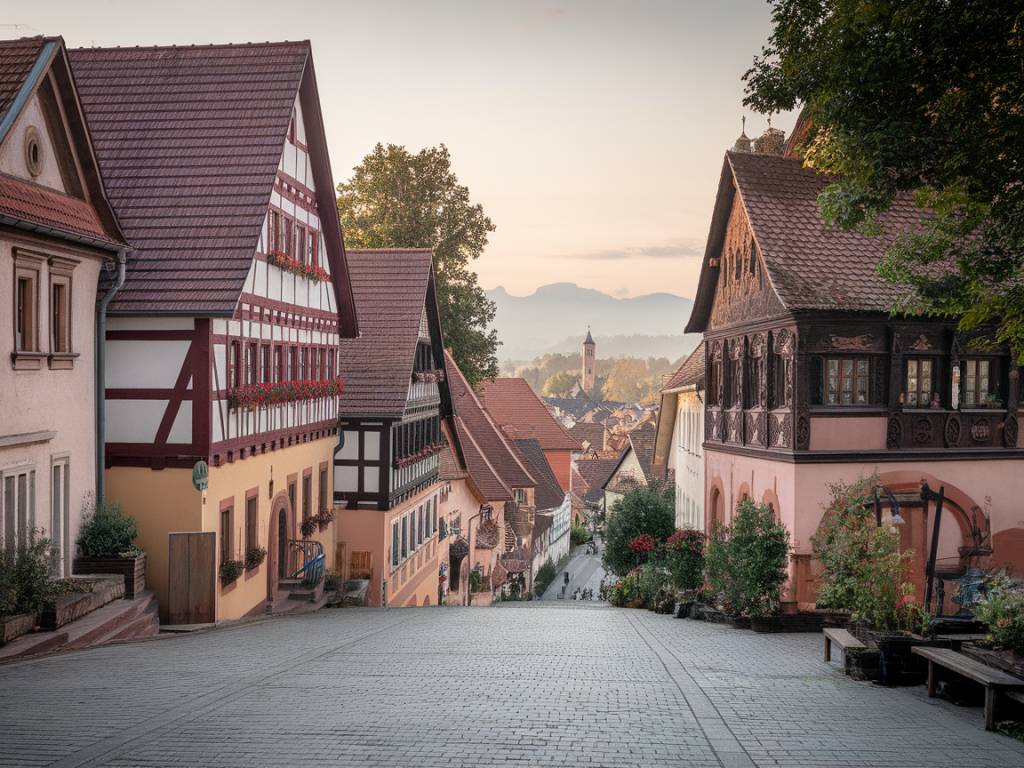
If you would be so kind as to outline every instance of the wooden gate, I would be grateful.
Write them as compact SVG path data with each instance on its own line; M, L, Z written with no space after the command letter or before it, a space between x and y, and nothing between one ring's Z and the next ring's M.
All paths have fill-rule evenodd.
M170 624L214 623L215 619L216 551L216 534L212 532L169 533L169 570L168 611Z

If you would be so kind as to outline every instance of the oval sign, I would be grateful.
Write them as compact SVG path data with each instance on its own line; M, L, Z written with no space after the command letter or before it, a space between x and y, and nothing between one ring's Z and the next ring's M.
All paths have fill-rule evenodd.
M192 473L192 482L195 489L199 491L205 491L208 487L208 481L209 469L206 461L200 460L194 465Z

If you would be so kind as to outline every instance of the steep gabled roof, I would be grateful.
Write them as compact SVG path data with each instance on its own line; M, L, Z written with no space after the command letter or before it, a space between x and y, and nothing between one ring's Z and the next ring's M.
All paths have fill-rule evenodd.
M348 266L361 333L359 338L342 340L339 346L340 368L345 381L345 392L341 401L340 412L346 418L401 418L407 402L424 306L433 301L432 282L432 252L428 249L388 249L384 250L352 250L348 252ZM440 325L431 328L432 336L440 337ZM434 338L437 351L443 349L442 339ZM428 318L436 315L428 310Z
M580 450L580 445L551 414L547 407L523 378L498 378L482 383L479 388L480 398L488 412L508 436L513 439L536 438L545 450Z
M12 175L0 174L0 223L42 232L109 250L118 250L124 248L125 240L109 202L99 174L91 137L86 127L63 39L59 37L34 37L0 42L0 145L9 138L24 108L34 97L39 96L44 111L49 109L46 126L37 126L53 135L54 151L68 154L65 173L74 176L73 195Z
M720 257L731 206L741 205L746 214L771 287L787 311L818 310L887 312L905 290L879 277L876 266L898 233L917 227L928 214L915 206L910 194L899 194L891 209L878 218L884 234L874 237L847 230L825 228L816 198L834 178L804 167L800 158L764 154L726 152L694 307L684 332L704 332L711 313L719 271L716 260Z
M578 421L568 430L571 436L578 440L582 446L583 442L589 442L591 448L598 451L603 450L605 437L607 431L606 427L602 424L594 422L586 422Z
M446 350L445 355L446 378L450 389L458 437L463 447L467 469L475 484L490 502L512 500L511 489L535 487L537 483L521 462L498 427L486 412L450 354Z
M577 475L580 482L576 483L577 477L573 477L573 484L574 492L581 496L586 502L595 503L601 498L604 486L620 463L623 454L614 458L580 459L575 462Z
M652 479L652 466L653 462L656 430L654 424L647 422L628 433L629 446L636 456L644 475L647 480Z
M702 389L705 373L705 344L703 339L696 349L681 363L679 367L662 389L662 393L676 391L688 386L695 386Z
M324 242L328 256L343 336L353 337L358 332L351 296L310 46L307 42L175 47L80 49L71 52L71 59L111 201L136 252L126 283L109 308L115 313L179 313L230 316L234 311L257 248L297 96L302 108Z
M524 461L526 467L537 483L535 491L535 508L539 511L554 509L561 505L566 494L561 488L546 458L542 447L536 439L514 440L514 445Z

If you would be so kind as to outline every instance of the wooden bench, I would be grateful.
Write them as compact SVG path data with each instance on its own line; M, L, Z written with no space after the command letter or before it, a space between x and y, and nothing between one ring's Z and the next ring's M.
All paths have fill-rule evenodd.
M963 643L970 643L984 640L989 636L986 634L938 634L933 636L933 640L949 642L952 649L958 651Z
M985 689L984 710L986 730L994 730L996 722L996 700L999 692L1024 691L1024 680L1012 676L1000 670L990 667L953 650L915 646L911 652L928 660L928 697L935 697L937 680L936 667L944 668L982 685Z
M866 646L846 630L841 628L823 628L824 644L824 659L827 664L831 661L831 648L834 643L836 645L845 652L847 649L862 649Z

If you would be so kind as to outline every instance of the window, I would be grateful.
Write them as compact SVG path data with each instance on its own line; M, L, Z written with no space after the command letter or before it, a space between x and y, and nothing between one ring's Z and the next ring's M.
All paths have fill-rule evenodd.
M308 263L314 266L319 266L318 247L318 240L317 233L311 229L308 233Z
M229 505L221 509L220 519L220 562L224 563L232 559L231 555L232 551L231 540L232 518L233 508Z
M66 277L52 280L51 287L51 353L71 353L70 297L70 284Z
M256 493L246 496L246 551L254 549L258 546L258 499Z
M963 405L968 407L973 406L984 405L988 396L995 394L992 385L993 379L990 361L985 359L968 359L963 361Z
M249 343L246 348L246 384L253 385L258 383L258 370L257 347L255 343Z
M31 270L17 269L16 293L15 352L30 352L37 351L37 272Z
M304 381L309 378L309 349L304 347L301 351L301 359L298 379Z
M311 516L311 485L312 479L311 474L304 474L302 481L302 519L305 520Z
M742 407L741 397L742 393L741 387L743 379L742 357L730 361L729 400L730 407Z
M336 367L336 351L333 349L329 350L328 363L328 378L333 379L336 375L337 368Z
M396 567L400 561L399 540L399 523L397 520L392 523L391 561L392 567Z
M260 350L261 354L260 373L260 381L263 383L268 383L272 381L271 358L271 349L269 344L262 344Z
M782 408L788 405L787 398L787 390L786 383L789 379L790 369L790 360L782 355L776 354L772 354L771 358L772 394L771 408Z
M747 361L747 371L746 398L749 408L758 408L764 405L761 399L761 375L764 359L760 358L749 357Z
M35 470L31 467L22 467L6 471L3 475L3 494L0 500L0 532L5 547L11 549L29 542L35 523Z
M867 358L827 358L826 363L825 404L832 405L854 405L867 404L869 400L869 379L870 363Z
M326 512L329 506L328 501L328 475L326 466L321 466L319 473L319 512Z
M720 383L722 379L722 360L712 360L710 368L707 397L710 405L721 405L719 398L720 387Z
M527 498L527 494L525 488L515 488L513 490L514 498L517 504L526 504Z
M280 221L280 214L276 211L271 211L268 226L268 250L272 252L279 250L280 230L281 230Z
M408 516L403 516L401 523L401 558L403 559L407 557L408 553Z
M289 352L289 368L288 375L290 379L295 380L300 378L298 371L298 348L295 346L291 346Z
M283 350L281 346L274 346L274 366L275 382L281 382L285 380L284 361Z
M417 510L417 545L422 544L424 539L424 509L422 505L420 505Z
M241 364L241 345L239 341L231 341L228 379L230 387L237 387L241 386L242 367Z
M294 476L288 480L288 496L291 509L293 514L297 507L296 488L296 483Z
M283 241L281 250L288 256L293 256L293 230L292 232L293 222L289 219L285 218L283 222L283 228L282 239Z
M296 224L295 230L296 234L296 248L295 250L296 258L303 263L308 263L307 236L307 231L304 225Z
M438 527L438 505L435 498L432 506L433 512L432 531L436 531Z
M70 519L69 504L70 479L69 474L69 461L67 457L53 459L51 467L51 508L48 535L56 553L53 572L56 577L62 577L66 571L66 561L68 552L67 537Z
M911 407L929 407L934 393L933 360L924 358L911 358L907 360L906 377L906 406Z

